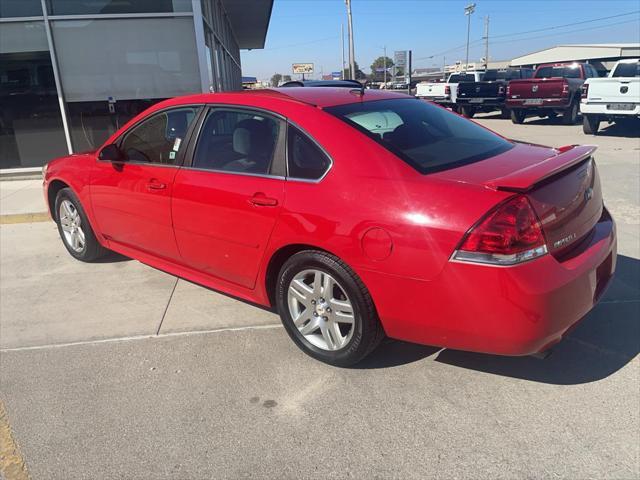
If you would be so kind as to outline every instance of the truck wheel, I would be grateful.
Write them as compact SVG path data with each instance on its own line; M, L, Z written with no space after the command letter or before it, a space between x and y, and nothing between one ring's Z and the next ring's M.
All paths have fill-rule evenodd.
M511 110L510 116L511 116L512 123L517 124L522 124L524 121L526 117L526 112L523 110Z
M507 119L510 117L510 113L509 109L505 108L502 108L500 117L503 119Z
M598 131L600 122L601 122L599 115L593 115L583 114L583 131L585 134L596 135Z
M569 108L564 111L562 119L564 125L574 125L576 122L578 114L578 110L579 108L578 103L574 101Z
M476 112L476 110L474 107L462 106L461 109L462 115L468 118L473 118Z

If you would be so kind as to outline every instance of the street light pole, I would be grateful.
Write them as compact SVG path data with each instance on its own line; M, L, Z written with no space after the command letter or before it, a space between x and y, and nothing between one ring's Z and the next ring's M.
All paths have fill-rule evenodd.
M341 79L344 80L345 78L345 59L344 38L344 25L345 24L341 23L341 47L342 53L341 74Z
M465 73L468 69L469 57L469 51L470 29L470 22L472 13L474 13L476 4L472 3L466 6L464 10L465 14L468 18L467 42L466 45L466 52Z
M384 62L384 86L386 90L387 78L387 61L386 63L387 56L386 51L386 47L385 45L383 49L384 53L384 58L383 56Z
M351 6L351 0L345 0L346 8L347 6L348 24L349 50L350 75L353 80L356 76L355 65L354 43L353 34L352 15Z

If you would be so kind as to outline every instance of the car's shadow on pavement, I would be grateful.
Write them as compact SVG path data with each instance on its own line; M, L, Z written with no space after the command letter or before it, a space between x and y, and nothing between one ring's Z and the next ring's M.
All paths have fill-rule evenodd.
M615 279L602 301L567 338L554 347L550 356L545 359L529 357L508 357L459 351L426 346L414 345L391 340L386 341L372 354L356 367L365 369L386 368L413 362L438 353L434 361L477 371L544 383L567 385L593 382L608 377L623 367L640 353L640 261L619 254Z
M617 123L615 122L610 124L604 121L600 124L600 128L595 137L621 137L636 138L640 137L640 121L629 121L621 123Z

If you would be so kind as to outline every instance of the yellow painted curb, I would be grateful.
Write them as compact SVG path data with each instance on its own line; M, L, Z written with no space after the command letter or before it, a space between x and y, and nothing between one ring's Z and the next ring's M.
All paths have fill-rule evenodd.
M4 403L0 399L0 471L4 479L9 480L29 480L30 478L27 468L19 448L14 439L8 419Z
M52 220L47 212L37 212L39 213L13 214L0 215L0 224L14 224L27 223L44 222Z

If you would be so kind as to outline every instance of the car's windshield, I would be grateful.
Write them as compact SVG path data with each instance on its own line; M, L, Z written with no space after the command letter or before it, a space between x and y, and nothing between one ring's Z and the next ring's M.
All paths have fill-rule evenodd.
M426 173L453 168L462 165L479 161L504 152L512 148L513 144L488 130L442 108L417 99L408 98L383 100L349 104L326 108L328 112L343 120L369 136L422 173Z
M519 71L517 70L488 70L484 75L483 81L505 80L516 79L520 78Z
M620 63L615 69L612 75L613 78L620 77L640 77L640 62L637 61L632 63Z
M474 82L476 77L472 74L452 74L447 82L451 83L470 82ZM482 75L479 76L482 77Z
M565 66L553 66L541 67L536 71L535 78L552 78L556 77L573 78L580 78L581 74L579 65L567 65Z

